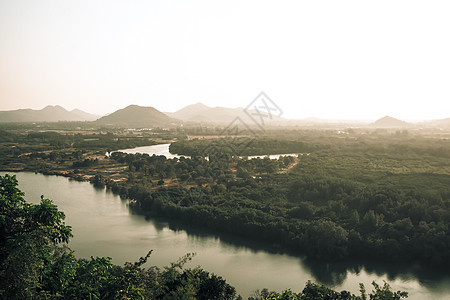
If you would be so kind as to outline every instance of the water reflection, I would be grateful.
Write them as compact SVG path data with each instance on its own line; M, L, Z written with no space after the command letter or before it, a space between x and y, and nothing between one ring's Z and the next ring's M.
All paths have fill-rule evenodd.
M185 232L188 239L202 240L207 239L213 239L219 241L222 246L240 250L248 251L252 253L265 252L271 254L286 254L300 259L300 255L288 249L282 249L279 247L266 243L237 236L226 233L218 233L212 230L197 226L183 224L183 223L173 219L155 216L150 216L146 215L145 219L156 227L167 228L174 232ZM132 208L129 209L134 212L132 214L141 214Z
M174 220L151 216L147 216L146 220L153 223L155 227L161 228L167 228L175 232L185 232L189 240L202 241L206 239L212 239L220 243L222 248L232 249L236 251L246 251L253 254L264 252L273 255L286 255L294 262L298 264L305 273L309 273L314 281L338 289L348 289L355 293L359 291L359 282L353 282L353 286L347 287L346 281L349 280L349 275L366 277L369 281L364 282L367 290L370 290L372 280L376 280L380 285L384 279L390 282L401 281L409 283L416 280L421 285L428 289L432 289L438 286L446 286L445 282L450 282L450 276L446 269L440 269L430 268L419 264L372 261L364 260L349 260L338 262L327 262L310 259L298 252L257 241L235 236L225 233L218 233L201 227L186 225ZM445 294L450 293L450 288L447 286ZM298 283L302 287L305 283ZM414 296L410 296L409 299L414 299Z

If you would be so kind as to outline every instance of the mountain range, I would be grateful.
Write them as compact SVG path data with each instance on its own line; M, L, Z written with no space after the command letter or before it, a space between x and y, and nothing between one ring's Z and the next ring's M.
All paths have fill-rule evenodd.
M101 125L135 127L155 127L179 125L183 123L188 124L206 123L213 125L225 125L230 123L238 117L246 124L250 125L254 124L255 120L247 114L243 108L210 107L200 103L196 103L185 107L175 112L169 112L163 113L153 107L147 107L135 105L130 105L105 116L101 117L76 109L69 111L58 105L54 106L49 105L40 110L26 109L22 109L6 111L0 111L0 123L13 122L46 122L69 121L93 121ZM312 118L300 120L287 119L272 115L271 118L264 118L264 122L269 125L294 126L328 126L331 124L344 124L375 128L399 128L422 127L450 127L450 118L438 120L434 120L415 123L410 123L388 116L379 119L372 123L367 123L355 121L335 121ZM247 112L255 118L258 118L258 112L254 109Z
M181 120L185 122L194 123L228 124L235 120L238 116L241 120L241 121L248 125L254 124L256 122L252 118L259 118L259 115L265 113L265 111L247 110L248 114L246 113L244 108L239 108L213 107L209 107L201 103L197 103L195 104L189 105L175 112L165 112L169 116ZM266 113L266 117L263 118L263 121L269 124L279 123L287 120L274 115L268 116ZM252 117L248 115L252 115Z
M91 121L96 120L98 116L76 109L69 111L58 105L54 106L49 105L44 108L40 110L26 109L22 109L6 111L0 111L0 122L47 122L70 121Z

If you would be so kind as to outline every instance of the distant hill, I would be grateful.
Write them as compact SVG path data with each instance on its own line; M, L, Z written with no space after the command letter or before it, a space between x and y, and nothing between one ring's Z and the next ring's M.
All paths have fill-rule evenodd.
M385 117L379 119L373 123L372 122L371 127L382 128L388 128L407 127L413 125L411 124L406 122L389 116L385 116Z
M75 115L82 119L86 120L87 121L92 121L96 120L101 117L100 116L84 112L84 111L78 109L74 109L70 111L70 112Z
M59 105L53 106L50 105L40 110L26 109L22 109L6 111L0 111L0 122L47 122L70 121L92 121L98 118L96 116L77 109L70 111L68 111Z
M171 113L165 113L170 117L182 120L186 122L200 122L209 123L226 124L231 122L237 118L235 117L240 117L242 121L248 124L252 124L254 123L245 112L243 108L210 107L207 106L201 103L197 103L195 104L189 105L175 112ZM263 120L268 123L286 121L286 120L276 116L272 116L272 119L266 118ZM250 110L250 113L254 112L257 116L256 111ZM262 110L261 113L265 113Z
M446 128L450 128L450 118L445 118L447 119L442 119L426 121L421 123L421 125L423 125L427 127L437 127Z
M193 116L195 116L203 113L211 108L201 103L197 103L195 104L189 105L173 113L170 112L165 114L173 118L174 118L182 120L189 120L193 118Z
M95 122L101 124L115 126L140 127L140 128L147 127L153 127L168 126L182 123L180 121L172 118L152 107L146 107L135 105L130 105L125 108L120 109L106 116L102 117Z

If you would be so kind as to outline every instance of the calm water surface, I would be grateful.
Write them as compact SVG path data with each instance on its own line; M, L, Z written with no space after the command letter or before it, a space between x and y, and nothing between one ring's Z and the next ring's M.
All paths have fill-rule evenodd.
M162 155L166 156L167 159L183 157L189 158L189 156L180 155L174 154L169 153L169 148L170 144L157 144L159 145L145 146L128 149L118 150L121 152L132 154L140 153L144 154L145 153L150 155L151 157L153 154L158 155Z
M72 225L74 236L70 244L77 257L104 256L112 257L115 264L122 264L127 261L137 261L139 257L143 256L151 249L155 249L148 263L162 267L176 260L187 253L193 252L198 253L188 267L200 266L225 278L243 297L247 297L256 289L266 288L279 291L289 288L299 293L308 279L327 284L338 290L345 289L357 293L359 289L358 283L364 283L367 290L371 290L371 283L374 279L381 285L383 280L389 281L394 290L407 290L410 294L409 299L450 299L450 275L428 270L424 270L414 266L390 265L383 266L369 263L348 263L328 264L309 261L297 256L284 253L264 245L225 235L218 237L198 229L177 229L179 226L166 220L150 219L132 213L129 209L126 201L104 189L97 189L88 183L69 180L68 178L23 172L24 173L8 173L17 175L19 182L19 188L25 192L27 201L38 203L41 194L53 200L66 215L66 224Z
M151 157L153 154L158 155L164 155L167 159L183 157L189 158L191 156L179 155L170 153L169 148L170 144L158 144L160 145L145 146L128 149L118 150L121 152L132 154L140 153L145 154L149 154ZM258 158L264 159L262 158L268 157L271 159L278 159L282 156L292 156L296 157L300 154L294 153L290 154L280 154L266 155L244 156L249 159Z

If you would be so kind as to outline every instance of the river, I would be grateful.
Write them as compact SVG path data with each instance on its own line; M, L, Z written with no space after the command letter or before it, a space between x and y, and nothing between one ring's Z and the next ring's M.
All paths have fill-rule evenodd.
M145 146L127 149L117 150L120 152L131 154L141 153L142 154L149 154L150 156L154 155L164 155L168 159L184 157L188 158L191 156L174 154L170 153L169 148L170 144L157 144L159 145ZM273 159L278 159L282 156L291 156L296 157L296 156L305 154L308 155L308 153L300 153L302 154L294 153L287 154L280 154L264 155L242 156L239 157L245 157L248 159L258 158L262 159L266 157Z
M337 290L345 289L357 294L360 282L365 284L367 291L372 290L371 281L375 280L381 285L384 279L391 284L393 290L404 290L410 293L409 299L450 299L450 275L416 266L388 264L383 265L366 262L351 262L330 264L311 261L262 244L226 235L217 236L199 229L182 227L167 220L150 218L135 214L129 209L126 201L104 189L98 189L86 182L77 182L64 177L42 175L27 172L15 173L8 172L16 175L19 181L19 188L25 192L27 201L38 203L41 194L53 200L66 215L66 224L73 226L74 239L69 243L77 257L104 256L112 257L115 264L122 264L127 261L136 261L150 250L154 249L148 264L162 267L193 251L197 254L187 266L192 267L199 265L206 270L222 276L246 299L255 289L267 288L278 291L288 288L298 292L303 288L307 280L326 284Z
M121 152L129 154L135 154L137 153L148 154L151 156L155 154L156 155L163 155L168 159L183 157L189 158L189 156L180 155L172 154L170 153L169 148L170 144L157 144L159 145L145 146L128 149L118 150Z

